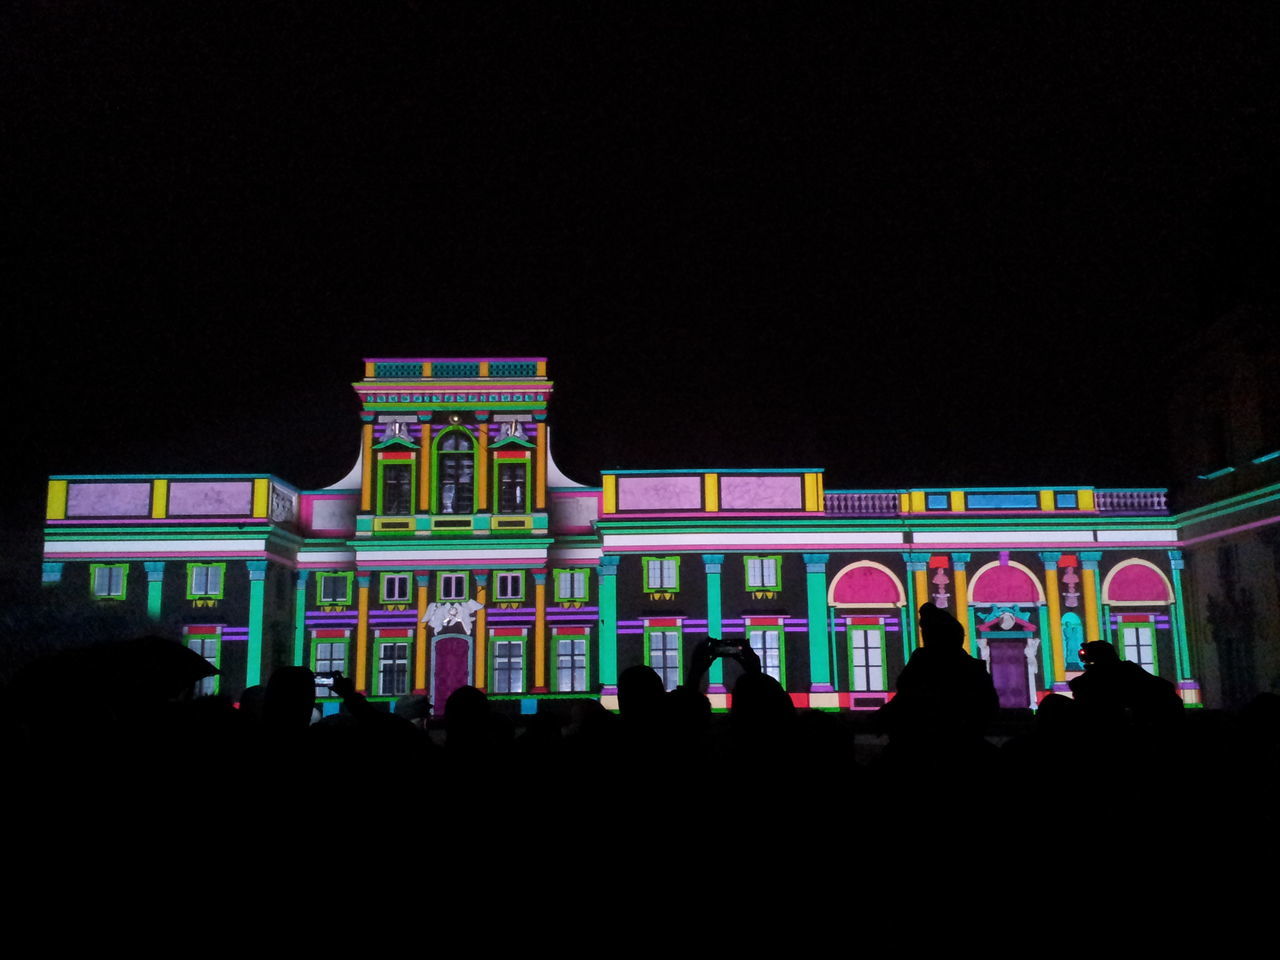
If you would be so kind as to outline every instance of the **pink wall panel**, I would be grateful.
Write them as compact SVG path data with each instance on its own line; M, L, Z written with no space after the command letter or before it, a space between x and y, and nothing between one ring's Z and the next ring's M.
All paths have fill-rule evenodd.
M749 475L744 476L721 476L720 481L720 506L722 510L758 510L767 509L790 510L804 510L802 476L771 476Z
M618 510L623 511L655 511L673 509L700 509L702 505L702 476L625 477L620 475L617 480Z

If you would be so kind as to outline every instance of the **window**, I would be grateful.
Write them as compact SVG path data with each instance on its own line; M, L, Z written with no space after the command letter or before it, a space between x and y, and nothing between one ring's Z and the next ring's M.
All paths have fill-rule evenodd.
M445 602L454 602L468 599L468 584L467 573L442 573L437 575L437 600Z
M884 631L882 626L866 625L849 625L848 632L850 647L850 663L851 687L854 692L873 691L882 691L886 689L884 675Z
M378 694L382 696L405 696L409 691L409 644L405 642L384 642L379 644L378 653Z
M501 572L496 575L496 601L513 601L522 600L524 596L524 574L520 571L514 572Z
M587 583L589 570L584 569L554 570L554 596L556 601L562 603L568 601L585 601L587 597Z
M92 564L90 570L90 578L91 590L94 596L101 598L123 599L126 594L126 584L128 568L128 564Z
M555 628L553 634L556 646L556 692L587 692L587 650L588 638L584 627L580 633L566 628Z
M675 689L680 683L681 671L680 628L646 628L645 636L648 665L654 669L663 680L664 688L669 691Z
M777 556L748 556L744 557L747 589L753 591L762 591L773 592L779 588L780 578L780 566L781 558Z
M438 512L444 514L468 514L474 512L474 445L470 434L459 427L443 432L437 440L437 500Z
M192 563L187 566L187 599L210 598L217 599L222 597L224 592L224 584L225 564L204 564Z
M205 658L215 669L219 667L220 655L220 639L217 633L187 634L186 639L188 648ZM197 696L210 696L218 693L218 675L200 678L197 683L195 692Z
M528 513L526 486L527 466L525 462L497 461L497 513Z
M645 592L668 594L678 592L679 588L679 557L656 558L652 557L644 557L644 588Z
M747 631L748 643L761 661L763 672L785 685L782 656L783 642L783 627L779 625L764 627L749 627Z
M346 663L347 641L319 640L313 642L313 673L318 674L341 672L346 673ZM331 688L326 686L316 686L316 694L317 698L334 696Z
M412 513L412 486L413 468L411 463L401 462L380 463L382 484L381 484L379 513L383 515L408 515Z
M407 603L410 597L411 585L411 575L406 573L383 573L380 581L381 589L381 602L386 603Z
M317 577L317 597L320 604L348 604L351 600L351 589L352 573L319 573Z
M522 639L502 639L494 638L491 644L492 660L493 692L497 694L521 693L524 689L524 666L523 657L524 643Z
M1123 623L1121 632L1125 659L1138 664L1150 674L1157 674L1155 647L1155 630L1153 624Z

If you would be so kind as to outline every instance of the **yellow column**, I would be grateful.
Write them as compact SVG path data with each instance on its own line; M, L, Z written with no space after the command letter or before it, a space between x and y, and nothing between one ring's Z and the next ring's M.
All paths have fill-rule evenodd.
M535 571L533 575L535 579L534 598L535 602L534 651L534 686L535 692L547 691L546 599L546 571Z
M542 510L546 508L548 455L546 425L544 421L537 421L536 426L536 452L537 462L536 466L535 509Z
M477 499L475 512L482 513L491 512L488 498L489 464L488 451L489 431L487 422L478 423L479 437L476 470L476 483Z
M704 497L704 510L707 512L718 512L719 508L718 491L718 474L710 473L703 475Z
M419 457L419 486L418 511L424 513L430 512L431 480L431 450L430 446L431 432L431 426L429 422L422 422Z
M356 639L355 685L357 692L366 693L368 689L368 624L369 602L369 574L357 574L358 586L358 615Z
M915 569L913 573L915 596L917 607L928 600L928 592L927 569ZM916 637L916 646L922 646L922 635L917 626Z
M1092 642L1100 639L1100 627L1098 615L1097 593L1097 570L1096 561L1084 561L1083 577L1084 593L1083 598L1085 609L1085 636L1086 642Z
M48 487L47 508L47 519L65 519L68 493L68 482L64 480L51 480Z
M488 573L476 573L477 584L475 598L482 606L477 610L474 623L475 635L475 686L482 690L486 689L487 663L486 664L487 653L486 610L484 606L487 600L487 585Z
M1045 586L1050 628L1051 648L1053 664L1053 677L1055 682L1065 682L1065 668L1062 636L1058 576L1055 557L1053 561L1045 560Z
M372 495L373 439L373 422L363 424L362 430L362 455L361 512L369 512L372 508Z
M605 475L602 479L602 509L603 513L608 514L616 513L617 509L617 479L616 475Z
M415 638L415 657L414 690L419 691L425 691L426 685L427 648L425 615L428 604L428 595L427 574L416 575L417 591Z
M972 654L973 642L969 635L967 610L968 604L967 572L963 562L957 561L953 557L954 573L953 589L955 602L955 617L965 628L965 652Z
M153 480L151 518L164 518L167 512L168 490L168 479L157 479ZM265 510L260 515L257 511L258 501L258 480L254 480L254 495L253 516L265 516Z

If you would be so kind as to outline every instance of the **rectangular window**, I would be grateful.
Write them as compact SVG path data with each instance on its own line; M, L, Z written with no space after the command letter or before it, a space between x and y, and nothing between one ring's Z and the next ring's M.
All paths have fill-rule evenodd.
M854 692L877 691L885 691L883 642L884 632L881 626L851 625L847 628L850 647L850 663L851 687Z
M492 655L493 693L498 694L522 693L524 689L524 664L523 659L524 641L519 639L512 640L494 638L491 645Z
M203 657L215 668L219 668L220 658L220 637L216 634L203 633L201 634L188 634L186 638L187 646L194 652ZM195 692L197 696L210 696L218 693L218 675L201 678L197 683Z
M524 462L509 462L497 461L497 512L509 514L528 512L526 485L527 466Z
M655 628L646 630L645 636L648 665L656 671L662 679L665 690L673 690L680 684L681 670L681 632L679 628Z
M126 587L128 564L115 564L109 565L95 564L90 567L90 578L91 590L94 596L104 598L124 599L126 593Z
M783 627L779 625L766 627L748 627L747 636L749 644L761 661L763 672L785 685L782 656L783 644Z
M673 557L657 558L653 557L644 557L644 591L649 592L677 592L679 588L679 557Z
M442 573L437 575L437 600L447 602L459 601L468 599L468 575L464 573Z
M410 463L386 463L381 466L382 480L380 503L380 514L385 515L410 515L413 511L413 486L412 482L413 468Z
M404 603L409 601L411 586L411 574L383 573L380 581L381 589L381 602L386 603Z
M588 637L584 628L582 634L555 631L555 638L557 662L556 671L556 691L561 692L587 692L587 651Z
M405 696L409 691L409 644L404 642L384 642L378 645L378 694L382 696Z
M779 574L781 558L777 556L746 556L745 560L746 576L746 585L749 590L764 591L774 591L778 589L780 580Z
M188 599L209 598L217 599L223 596L225 564L203 564L193 563L188 565L187 594Z
M496 600L503 601L521 600L524 596L524 575L522 571L498 573L496 577Z
M313 673L318 674L341 672L345 674L346 668L347 641L321 640L313 640ZM316 697L330 697L334 696L331 688L327 686L316 686Z
M1155 653L1155 630L1153 624L1129 624L1122 624L1122 635L1125 659L1138 664L1149 673L1155 675L1157 671Z
M582 601L587 599L587 590L588 570L581 569L555 570L554 575L554 584L555 598L556 602L573 601Z
M317 597L319 602L323 604L346 604L351 602L351 585L352 575L348 573L318 573L317 578Z

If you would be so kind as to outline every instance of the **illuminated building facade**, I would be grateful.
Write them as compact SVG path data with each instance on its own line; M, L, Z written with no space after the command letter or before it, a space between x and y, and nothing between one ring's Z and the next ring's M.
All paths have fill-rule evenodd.
M615 707L618 672L633 664L649 663L670 687L680 683L690 644L708 634L747 640L800 707L865 710L881 706L918 640L916 609L928 599L965 622L971 651L988 662L1004 707L1029 707L1081 670L1076 651L1085 640L1109 639L1122 655L1175 683L1187 704L1200 702L1179 518L1169 515L1163 490L1072 487L829 491L821 468L605 471L595 487L572 482L550 456L547 417L553 390L544 358L370 359L355 389L360 402L359 456L352 472L331 487L305 491L271 475L55 476L49 482L44 578L47 588L135 610L210 659L222 672L206 688L235 696L284 664L345 672L375 702L418 692L440 707L451 690L469 682L526 714L548 701L594 696ZM736 665L716 662L708 688L714 707L726 707Z

